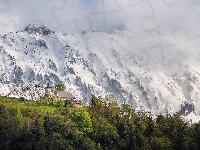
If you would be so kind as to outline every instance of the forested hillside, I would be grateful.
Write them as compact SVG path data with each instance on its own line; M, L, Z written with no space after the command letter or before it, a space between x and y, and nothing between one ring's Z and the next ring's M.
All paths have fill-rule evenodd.
M95 150L106 149L110 150L114 149L125 150L142 150L142 149L146 150L150 149L157 150L167 149L165 150L176 149L184 150L195 149L200 149L200 124L190 124L182 120L177 114L171 115L167 114L154 117L149 113L142 110L142 109L137 113L129 104L124 104L119 107L112 96L110 94L104 98L92 96L91 100L89 105L78 108L63 101L57 101L54 97L40 101L31 101L5 97L0 97L0 149L4 150L8 149L13 150L17 149L24 150L29 150L34 149L43 150L47 149L52 150L71 150L76 149Z

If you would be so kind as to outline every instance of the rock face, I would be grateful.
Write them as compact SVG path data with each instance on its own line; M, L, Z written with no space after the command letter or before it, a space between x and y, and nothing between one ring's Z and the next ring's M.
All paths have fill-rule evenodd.
M31 83L46 84L46 81L50 79L53 84L62 82L66 85L69 92L82 99L89 100L91 94L104 95L109 93L113 94L119 104L126 102L130 103L134 108L139 109L141 105L147 110L151 111L155 114L159 113L174 112L178 112L186 117L191 113L196 113L196 121L200 115L200 95L199 91L200 87L200 64L197 58L184 52L181 47L177 46L176 40L165 34L153 27L148 27L142 28L137 25L127 25L122 28L111 33L94 32L90 31L75 35L64 35L56 33L41 25L32 24L25 27L24 31L19 31L15 33L9 33L0 37L0 87L1 89L0 94L6 94L10 92L9 89L12 87L25 85Z
M45 36L50 34L53 32L46 27L42 25L36 24L31 24L27 26L26 26L24 30L25 31L29 34L40 34Z

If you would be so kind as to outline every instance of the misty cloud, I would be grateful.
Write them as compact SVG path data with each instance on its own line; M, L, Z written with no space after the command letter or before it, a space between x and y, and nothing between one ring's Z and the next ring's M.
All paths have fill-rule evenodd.
M40 23L57 32L74 33L78 33L87 30L110 32L115 28L117 28L126 23L133 23L138 22L146 24L151 24L158 27L162 30L170 34L176 34L176 37L184 37L187 33L182 27L188 31L191 37L196 36L197 38L200 34L200 4L195 1L184 1L164 0L160 1L152 0L105 0L72 0L74 1L60 0L57 1L53 0L36 0L32 1L22 0L13 1L7 0L3 0L0 4L0 34L2 35L7 33L11 31L13 32L24 29L24 27L31 23Z

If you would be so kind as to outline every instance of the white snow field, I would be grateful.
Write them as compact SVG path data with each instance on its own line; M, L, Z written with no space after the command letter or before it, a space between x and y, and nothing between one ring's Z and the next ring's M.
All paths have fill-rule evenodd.
M113 94L119 104L126 102L130 104L137 110L142 106L145 110L150 111L155 115L160 113L165 114L166 112L171 113L178 112L188 120L192 119L192 122L198 122L200 118L200 63L198 57L189 53L173 38L154 27L150 26L143 28L139 25L128 24L110 33L87 31L80 34L62 34L56 33L41 25L35 24L27 25L24 30L13 33L9 33L0 37L0 95L5 95L11 92L14 87L19 87L31 83L39 83L45 85L49 78L53 84L62 82L66 85L67 90L79 98L88 101L91 95L103 96L110 93ZM200 49L193 46L192 48Z

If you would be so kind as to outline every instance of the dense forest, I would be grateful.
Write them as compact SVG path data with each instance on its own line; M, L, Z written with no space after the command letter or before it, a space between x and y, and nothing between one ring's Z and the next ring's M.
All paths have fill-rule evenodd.
M65 101L58 101L53 97L38 101L22 100L14 98L0 97L0 150L29 150L33 149L44 150L90 150L147 150L164 150L162 149L171 150L193 150L200 149L200 124L190 124L182 119L178 114L170 115L169 114L153 117L151 113L142 110L137 112L129 105L125 104L118 106L112 95L108 95L104 98L92 96L90 103L86 106L77 108L72 104L70 104Z

